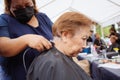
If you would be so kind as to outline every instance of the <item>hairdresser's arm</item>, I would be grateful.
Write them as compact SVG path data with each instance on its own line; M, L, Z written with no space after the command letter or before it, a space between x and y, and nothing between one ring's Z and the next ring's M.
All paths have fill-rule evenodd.
M48 49L52 47L50 42L46 39L43 37L38 35L28 34L29 35L25 35L14 39L11 39L7 37L0 37L0 55L7 57L9 57L14 56L18 54L28 46L32 48L36 49L40 51L42 51L46 49Z

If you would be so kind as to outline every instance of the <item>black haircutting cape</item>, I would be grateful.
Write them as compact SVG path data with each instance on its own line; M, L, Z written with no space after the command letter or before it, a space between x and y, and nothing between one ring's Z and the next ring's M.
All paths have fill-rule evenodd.
M50 49L51 50L46 51L41 54L36 58L35 58L33 62L29 68L27 75L27 80L92 80L77 64L71 59L73 58L68 57L62 53L54 47Z

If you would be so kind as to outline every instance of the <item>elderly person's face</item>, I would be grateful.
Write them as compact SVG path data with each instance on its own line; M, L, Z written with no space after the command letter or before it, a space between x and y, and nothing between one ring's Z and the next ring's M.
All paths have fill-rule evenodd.
M86 26L81 26L81 28L76 30L75 35L74 34L71 38L70 33L66 34L68 36L64 36L63 34L62 39L64 41L65 41L67 42L63 45L66 45L64 49L65 53L67 53L67 55L72 57L77 56L78 53L82 51L83 47L84 49L86 45L86 41L89 35L90 28Z

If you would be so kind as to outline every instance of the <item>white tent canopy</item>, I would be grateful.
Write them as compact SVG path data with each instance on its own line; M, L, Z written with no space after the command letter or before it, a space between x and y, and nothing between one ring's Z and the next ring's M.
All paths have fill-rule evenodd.
M63 13L69 11L77 11L82 13L89 17L93 20L95 21L104 27L105 26L112 24L113 24L120 21L120 0L37 0L38 2L37 1L40 11L44 12L53 20L51 21L55 21L58 17L59 16Z
M80 12L84 14L93 20L98 23L102 26L104 27L105 26L116 23L116 22L120 22L120 0L35 0L37 1L37 5L40 11L46 13L50 18L53 22L63 13L69 11L76 11ZM3 10L3 0L0 0L1 6L0 4L1 9L0 10L0 14Z

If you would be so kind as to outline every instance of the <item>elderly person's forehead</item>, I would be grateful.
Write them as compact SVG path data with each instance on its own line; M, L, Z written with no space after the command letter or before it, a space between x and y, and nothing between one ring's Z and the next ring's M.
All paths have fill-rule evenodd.
M68 30L70 30L74 32L78 29L87 27L88 28L89 26L89 29L92 24L92 22L89 18L82 14L77 12L67 12L65 13L59 17L55 23L54 24L52 28L53 30L53 35L57 35L61 33L61 31Z

